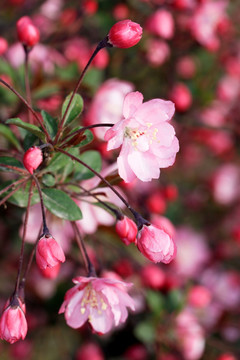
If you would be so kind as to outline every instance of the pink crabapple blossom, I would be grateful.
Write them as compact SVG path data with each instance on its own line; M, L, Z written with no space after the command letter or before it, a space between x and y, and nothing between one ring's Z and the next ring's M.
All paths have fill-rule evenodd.
M11 304L6 307L3 312L0 319L0 338L12 344L21 339L25 339L27 332L27 327L28 329L27 323L24 312L20 305L20 303L16 298L16 305L14 299L14 303Z
M124 118L117 123L105 133L105 140L108 141L108 150L116 149L122 145L121 151L117 161L118 165L119 175L123 178L125 182L132 182L136 177L143 181L149 181L158 178L160 174L160 168L170 167L174 162L176 155L179 149L179 145L178 140L175 135L175 130L168 122L172 117L174 113L174 105L171 101L167 101L160 99L154 99L143 103L143 95L139 92L131 92L125 96L123 107L123 114Z
M65 256L63 251L61 247L51 235L43 235L38 242L36 250L36 260L37 264L40 269L46 269L47 267L52 268L61 263L65 262Z
M71 327L76 329L82 326L87 320L95 333L104 334L110 331L113 327L125 322L128 316L127 307L134 311L134 302L127 292L127 288L131 286L131 284L116 280L103 278L89 277L80 277L80 276L73 279L73 281L76 285L66 293L64 301L58 313L64 313L67 324Z
M134 221L125 216L124 215L123 219L117 221L116 226L116 231L119 236L123 242L127 245L136 241L137 231L138 233L137 227Z
M143 225L142 229L140 230L138 234L136 243L139 250L144 256L155 263L162 262L167 264L173 260L176 254L176 246L173 240L170 236L164 229L154 225Z
M122 20L113 25L109 32L108 37L108 41L112 46L120 48L128 48L133 46L137 44L140 40L142 36L142 29L140 25L127 19L128 20Z
M36 146L33 146L26 151L23 157L23 163L25 167L29 172L31 174L33 174L33 171L37 169L42 162L43 161L43 157L42 152L40 148Z

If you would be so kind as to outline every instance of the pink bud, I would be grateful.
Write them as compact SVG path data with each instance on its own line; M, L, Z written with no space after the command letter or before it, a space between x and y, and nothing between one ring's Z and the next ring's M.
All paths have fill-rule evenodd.
M146 25L147 30L154 34L155 34L165 39L169 39L173 37L174 33L174 20L172 15L169 11L160 9L161 10L158 10L148 18Z
M100 347L95 343L91 342L92 343L88 342L90 343L83 344L79 350L77 352L76 356L76 360L84 360L88 359L95 360L104 360L104 356Z
M40 271L43 277L50 279L54 279L58 276L61 266L59 262L58 264L52 267L46 267L45 269L41 268L39 268Z
M225 353L221 355L216 359L219 360L237 360L237 358L231 353Z
M137 240L137 245L140 252L147 258L155 263L159 262L168 263L173 260L176 254L176 246L172 238L161 228L157 226L151 225L148 226L144 224L138 235Z
M46 269L47 267L51 268L56 266L57 265L61 262L65 262L65 256L63 251L61 247L51 235L44 235L39 241L37 245L36 252L36 262L40 269Z
M40 38L40 34L39 31L32 22L30 18L27 16L23 16L25 17L20 18L17 23L17 32L19 41L24 45L31 47L38 43Z
M33 171L37 169L42 162L43 161L43 157L42 152L40 148L36 146L29 148L25 153L23 159L23 163L25 167L30 173L31 174L33 174Z
M158 192L156 191L147 198L146 203L147 207L150 212L161 214L165 213L166 209L166 202L163 197L163 196L160 191Z
M0 37L0 56L4 54L6 51L8 47L8 44L6 40L2 37Z
M123 48L128 48L133 46L137 44L140 40L142 36L142 29L140 25L130 20L122 20L113 25L109 32L108 36L110 44L116 47Z
M158 290L162 288L164 286L166 278L165 274L162 269L158 266L153 264L148 264L142 269L141 274L141 278L144 285L153 289Z
M27 332L27 324L25 316L23 311L18 301L16 301L16 305L9 305L3 312L0 321L0 338L12 344L21 339L25 339Z
M126 360L146 360L149 358L148 355L147 351L144 345L140 344L135 344L131 346L127 349L127 350L124 355L124 358L126 358Z
M128 245L133 242L135 242L138 230L136 225L135 222L128 218L129 217L124 216L122 220L118 220L116 224L116 231L119 236L123 242L127 245Z
M83 4L83 8L86 14L87 13L89 15L93 15L97 12L98 8L98 4L96 0L84 0Z
M190 91L187 86L183 83L177 83L173 88L170 94L170 99L175 103L176 109L176 110L180 112L184 112L187 111L190 107L192 103L192 95Z
M206 287L202 286L195 286L191 288L188 295L188 300L189 304L195 307L199 308L203 308L209 305L209 304L211 300L211 294L209 290Z

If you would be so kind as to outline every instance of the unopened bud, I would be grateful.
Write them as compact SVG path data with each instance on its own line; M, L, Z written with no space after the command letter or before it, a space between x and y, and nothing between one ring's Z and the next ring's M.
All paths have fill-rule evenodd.
M142 27L138 24L129 20L122 20L113 25L109 32L108 36L109 42L112 46L120 48L128 48L133 46L137 44L140 40L142 36Z
M23 163L25 167L30 173L31 174L33 174L33 171L37 169L42 162L43 161L43 157L42 152L40 148L36 146L29 148L25 153L23 159Z

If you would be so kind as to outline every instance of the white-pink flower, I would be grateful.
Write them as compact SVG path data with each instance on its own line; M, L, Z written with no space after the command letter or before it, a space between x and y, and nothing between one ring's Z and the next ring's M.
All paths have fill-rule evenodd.
M68 325L73 328L80 328L87 320L94 331L100 334L104 334L110 331L112 327L116 326L126 321L128 315L127 308L128 307L134 310L134 303L132 299L127 293L127 289L131 284L116 280L104 278L88 277L77 277L72 280L76 285L66 293L64 301L58 313L65 313L65 318Z
M171 101L167 101L160 99L154 99L143 103L143 95L139 92L131 92L125 96L123 107L123 114L124 118L117 123L105 133L105 140L108 141L108 150L115 149L122 145L121 151L117 161L118 165L119 175L127 182L132 182L136 177L143 181L149 181L154 178L158 178L160 174L160 168L170 167L174 162L176 155L179 149L179 145L178 140L175 135L175 130L168 122L172 117L175 110L174 105Z

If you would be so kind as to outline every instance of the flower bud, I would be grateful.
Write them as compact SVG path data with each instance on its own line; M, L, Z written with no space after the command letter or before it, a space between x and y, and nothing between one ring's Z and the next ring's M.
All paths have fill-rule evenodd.
M19 41L24 45L29 47L33 47L35 44L39 42L40 36L39 30L37 29L28 16L23 16L25 17L20 18L17 23L17 32Z
M8 44L6 40L2 37L0 37L0 56L4 54L6 51L8 47Z
M127 245L128 245L133 242L135 242L138 230L136 225L135 222L128 218L129 217L124 216L122 220L118 220L116 224L116 231L119 236L123 242Z
M161 228L157 226L151 225L143 225L143 226L138 235L137 240L137 245L140 252L147 258L155 263L162 262L167 264L175 257L176 253L176 247L174 242L172 238Z
M23 159L23 163L25 167L30 173L31 174L33 174L33 171L37 169L42 162L43 161L43 157L42 152L40 148L36 146L29 148L25 153Z
M52 236L47 234L42 237L39 241L37 245L36 252L36 262L40 269L46 269L47 267L51 268L56 266L57 265L61 262L65 262L65 256L63 251L61 247Z
M82 345L77 352L76 356L76 360L83 360L87 359L96 360L104 360L104 356L101 349L97 344L93 342L89 342Z
M120 48L128 48L133 46L137 44L140 40L142 36L142 27L138 24L129 20L122 20L113 25L109 32L108 36L109 42L112 46Z
M16 298L10 305L4 309L4 310L0 319L0 338L12 344L21 339L25 339L27 332L27 324L24 312L21 307L19 302Z

